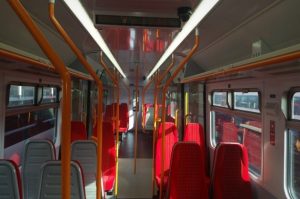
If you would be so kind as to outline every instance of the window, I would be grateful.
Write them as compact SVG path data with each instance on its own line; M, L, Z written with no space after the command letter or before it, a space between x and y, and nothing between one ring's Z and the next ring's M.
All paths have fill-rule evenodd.
M261 153L262 131L262 126L260 120L251 119L243 116L238 116L234 114L225 113L220 111L212 111L212 134L215 147L219 142L237 142L245 145L248 151L249 169L253 174L257 175L261 175Z
M9 85L9 90L8 107L14 107L30 105L34 105L35 103L35 87L33 86L14 85Z
M214 106L225 107L227 108L228 106L227 96L227 92L213 92L212 98L213 97L212 103Z
M259 103L260 105L259 98L259 93L257 92L234 92L234 109L251 112L258 113L260 112L260 110Z
M42 101L41 103L43 104L48 103L52 103L57 102L57 88L55 87L42 87L43 93Z
M287 172L288 172L287 179L287 184L289 192L293 199L294 198L300 198L300 169L299 171L300 165L300 131L294 130L289 130L288 133L288 151Z
M300 120L300 92L295 92L292 98L291 109L291 119Z

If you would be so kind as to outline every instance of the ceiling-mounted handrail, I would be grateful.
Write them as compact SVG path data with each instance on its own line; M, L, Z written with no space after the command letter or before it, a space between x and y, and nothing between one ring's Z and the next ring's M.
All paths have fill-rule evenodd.
M164 198L163 197L163 186L164 172L165 152L165 135L166 109L166 95L168 87L170 86L174 79L184 67L185 65L192 56L196 51L199 45L199 36L198 29L195 29L195 42L193 47L185 58L181 61L179 65L173 73L172 75L167 81L165 85L162 90L162 116L161 114L162 120L162 151L161 160L162 164L161 169L161 175L160 194L160 199Z
M116 170L115 188L115 192L116 197L118 193L118 182L119 158L119 142L118 144L119 136L119 103L120 93L119 78L117 74L117 72L113 74L109 69L103 58L103 54L101 50L100 57L100 63L109 76L113 82L116 88L115 93L116 91L116 115L114 119L116 130ZM114 112L114 104L113 107L113 116L115 115Z
M214 78L237 73L249 70L257 69L272 65L272 64L276 64L298 59L300 58L300 52L298 49L298 51L287 53L288 54L279 55L261 60L241 65L228 68L222 68L218 70L205 72L200 74L185 78L180 82L182 83L188 83L196 81L201 81L208 80Z
M70 152L70 138L71 106L71 79L70 75L63 62L58 55L51 46L39 28L28 13L19 0L8 0L8 2L12 8L18 16L29 31L38 44L42 50L52 63L56 70L60 75L62 79L63 90L62 111L62 125L61 129L62 143L63 143L61 152L62 158L62 174L63 172L62 179L63 183L61 188L62 192L62 198L66 199L70 199L71 191L71 180L70 163L71 159Z
M103 91L103 86L102 82L99 78L94 70L87 61L81 52L76 45L72 40L68 34L61 25L58 21L55 16L55 2L54 0L50 0L49 3L49 16L52 23L63 38L72 50L75 55L76 55L78 59L83 65L88 72L93 78L97 85L98 89L98 111L97 120L98 118L97 125L97 173L96 184L97 190L96 195L97 199L101 199L102 197L101 189L102 167L102 122L103 118L102 113Z
M153 105L154 107L153 124L153 160L155 159L154 151L155 149L156 134L157 120L158 114L157 103L158 87L161 82L173 67L175 62L174 61L174 55L172 55L171 62L168 66L166 70L165 70L163 74L159 75L159 73L158 71L153 79L155 80L154 91L154 101ZM155 173L154 174L155 161L153 161L153 166L152 179L152 192L154 195L154 185L155 181L154 177Z
M55 68L52 64L48 64L34 59L20 54L2 49L0 49L0 57L3 57L12 60L14 60L33 65L41 68L51 72L56 72ZM71 76L79 78L85 80L92 80L91 76L87 75L83 73L67 67L67 69L69 72Z
M104 60L103 53L101 50L100 55L100 63L103 67L110 78L113 82L116 87L118 83L118 81L116 81L116 78L114 74L112 73L111 72L109 68L105 62Z

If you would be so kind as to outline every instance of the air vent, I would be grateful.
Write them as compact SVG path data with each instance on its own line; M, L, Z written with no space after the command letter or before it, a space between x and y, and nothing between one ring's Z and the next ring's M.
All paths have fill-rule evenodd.
M153 27L162 27L175 28L179 28L181 27L181 23L179 18L167 18L151 17L147 17L127 16L123 16L103 15L95 15L95 20L97 25L107 25L128 26L132 26Z

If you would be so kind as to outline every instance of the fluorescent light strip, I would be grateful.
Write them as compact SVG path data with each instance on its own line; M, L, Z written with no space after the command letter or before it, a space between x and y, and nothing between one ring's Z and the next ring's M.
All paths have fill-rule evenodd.
M175 50L181 43L196 27L201 21L210 11L219 1L220 0L202 0L195 10L191 17L190 18L183 27L181 31L177 34L175 38L169 46L150 73L147 77L148 80L155 72L166 60Z
M116 60L105 42L103 38L99 32L95 27L92 21L88 15L86 11L79 0L64 0L65 3L77 18L83 26L102 50L112 63L118 70L125 79L126 77L126 76Z

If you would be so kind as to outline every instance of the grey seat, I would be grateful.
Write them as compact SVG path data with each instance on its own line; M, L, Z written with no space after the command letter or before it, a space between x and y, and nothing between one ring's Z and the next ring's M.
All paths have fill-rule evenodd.
M38 193L38 198L41 199L61 199L61 186L62 188L61 179L61 161L48 161L42 166L39 186ZM84 199L85 197L84 185L83 181L82 172L80 167L78 163L71 161L71 198L74 199Z
M19 171L17 166L12 161L8 160L0 160L0 199L22 199L22 195Z
M48 140L31 140L26 143L24 153L23 155L22 168L23 195L25 199L36 199L37 197L37 192L39 183L40 173L41 166L47 161L56 159L55 158L55 150L54 146L52 142Z
M85 190L87 199L96 199L96 194L97 186L96 188L97 164L97 145L94 141L90 140L79 140L81 141L76 141L72 143L71 158L71 159L79 162L84 174Z

